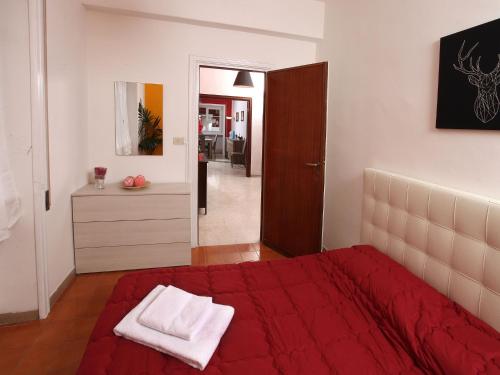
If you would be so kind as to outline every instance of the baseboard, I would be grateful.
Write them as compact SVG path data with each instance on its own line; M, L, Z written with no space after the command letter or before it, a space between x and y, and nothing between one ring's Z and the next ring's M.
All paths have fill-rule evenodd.
M63 281L59 286L52 294L49 299L50 303L50 306L51 310L54 305L60 298L64 292L67 288L72 282L75 279L76 275L75 269L72 269Z
M5 325L9 325L27 322L37 320L39 319L39 310L34 310L32 311L21 312L13 313L8 313L0 314L0 326ZM67 288L75 278L76 274L73 268L63 281L50 297L50 307L52 308L53 306L59 299Z
M35 310L31 311L13 313L10 313L0 314L0 325L8 325L20 323L27 322L40 319L39 318L39 314L38 310Z

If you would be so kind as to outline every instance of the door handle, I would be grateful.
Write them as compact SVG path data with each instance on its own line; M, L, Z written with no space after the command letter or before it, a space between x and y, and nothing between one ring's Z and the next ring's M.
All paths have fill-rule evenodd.
M306 166L311 167L319 167L323 165L325 163L322 161L315 163L305 163Z

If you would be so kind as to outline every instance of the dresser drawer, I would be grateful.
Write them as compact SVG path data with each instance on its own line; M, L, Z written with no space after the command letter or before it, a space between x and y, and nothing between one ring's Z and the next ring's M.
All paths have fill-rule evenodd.
M80 222L105 221L130 220L161 219L190 218L190 195L152 195L122 196L116 195L114 196L76 196L72 198L73 206L73 222Z
M76 273L100 272L122 270L186 265L191 264L191 251L190 244L186 243L175 243L171 244L163 244L128 246L75 249Z
M74 240L75 248L101 247L129 245L152 244L162 244L178 242L190 242L190 219L173 219L169 220L153 220L131 221L96 222L74 223Z

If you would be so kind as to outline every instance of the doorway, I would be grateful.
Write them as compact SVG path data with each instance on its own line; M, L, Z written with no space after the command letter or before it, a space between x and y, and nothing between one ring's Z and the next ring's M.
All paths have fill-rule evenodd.
M265 109L262 137L257 144L262 145L258 167L262 173L261 198L261 234L258 240L285 255L293 256L322 251L322 231L324 187L328 63L324 62L275 70L270 66L256 63L191 56L190 61L190 124L189 171L192 187L192 209L193 217L198 217L198 195L196 191L198 184L198 121L200 82L200 68L225 66L221 69L229 69L265 72ZM198 246L198 220L192 220L192 242L194 247ZM252 170L256 167L255 154L252 158Z
M207 94L199 94L199 126L205 138L203 143L200 148L206 153L208 160L227 162L233 165L244 165L246 176L251 177L252 171L252 97L244 97ZM213 130L213 123L216 123L217 128L215 132ZM259 171L254 171L254 175L258 175ZM223 118L218 125L219 117ZM262 149L259 146L257 150Z
M253 84L248 87L236 87L234 83L238 74L238 70L201 66L199 77L198 118L197 128L198 136L198 242L200 246L251 243L260 242L261 198L262 126L263 122L264 72L247 72Z

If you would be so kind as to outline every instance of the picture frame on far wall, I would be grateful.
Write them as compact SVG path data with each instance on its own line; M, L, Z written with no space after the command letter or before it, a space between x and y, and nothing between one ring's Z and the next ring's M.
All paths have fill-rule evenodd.
M235 121L238 122L239 122L239 112L236 112L235 117Z
M241 113L241 117L240 115L241 121L245 121L245 118L244 113L245 113L242 109Z
M439 80L436 127L442 129L500 130L500 101L498 92L500 84L500 45L497 40L500 33L500 18L487 23L441 38L440 45Z

